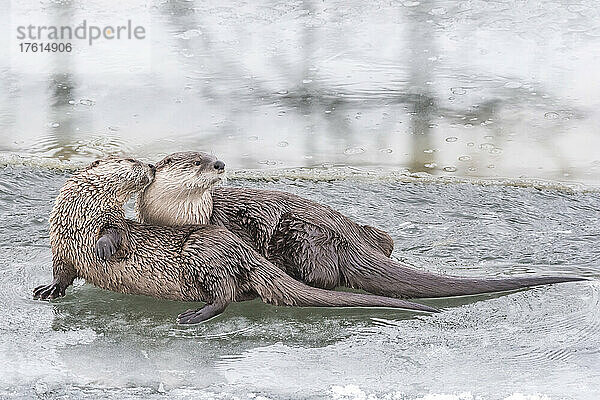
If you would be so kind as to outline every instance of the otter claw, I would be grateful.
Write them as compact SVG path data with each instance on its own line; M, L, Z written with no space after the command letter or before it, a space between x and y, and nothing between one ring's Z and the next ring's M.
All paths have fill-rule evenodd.
M33 294L34 299L51 300L65 295L65 291L61 288L59 284L53 282L52 284L39 286L34 289Z
M178 319L181 319L189 316L197 311L198 310L189 309L183 312L178 315Z

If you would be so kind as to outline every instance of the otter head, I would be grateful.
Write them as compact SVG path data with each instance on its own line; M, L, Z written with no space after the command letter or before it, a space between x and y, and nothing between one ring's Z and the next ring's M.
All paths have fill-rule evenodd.
M225 164L214 156L206 153L198 152L179 152L167 156L158 163L156 169L156 180L154 186L160 186L164 190L171 188L180 191L184 189L201 192L211 188L223 178L225 170Z
M208 223L212 212L212 194L210 189L224 177L225 164L212 155L199 152L179 152L167 156L157 164L155 180L138 196L137 207L138 216L142 222L160 225L169 225L173 226Z
M142 191L145 187L153 181L155 173L155 166L143 163L137 160L111 157L99 160L93 162L79 174L80 179L94 187L100 191L100 196L108 195L114 198L119 202L124 203L135 194Z
M78 232L91 230L97 234L96 228L109 222L116 224L125 217L123 206L133 195L142 191L154 178L155 167L132 159L122 159L112 157L95 161L70 177L60 191L50 215L50 234L53 251L57 249L69 249L77 253L77 240L64 240L65 237L71 237Z

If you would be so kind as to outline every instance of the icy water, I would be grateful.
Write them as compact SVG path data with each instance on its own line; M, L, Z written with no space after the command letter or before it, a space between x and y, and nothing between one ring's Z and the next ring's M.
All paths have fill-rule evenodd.
M0 357L0 397L126 398L141 395L152 398L306 398L363 399L367 397L410 399L520 399L518 392L530 399L594 399L600 397L600 226L598 193L480 185L382 181L354 178L326 181L277 178L274 182L233 178L229 184L291 191L330 205L361 222L387 229L396 241L394 256L426 269L453 274L494 277L518 274L574 274L592 278L591 282L560 284L510 294L427 301L445 312L424 316L401 311L362 309L297 309L268 306L257 301L233 305L219 318L196 327L180 327L174 322L177 313L189 308L189 304L110 293L79 282L61 300L50 303L31 300L31 289L51 279L51 259L46 221L53 199L69 173L26 167L5 167L1 173L0 208L4 219L0 231L3 265L0 277Z
M600 13L596 2L458 1L300 1L263 3L207 1L48 1L0 3L0 40L0 398L331 399L478 400L600 399L600 92L599 86ZM256 301L230 306L222 316L197 327L177 326L175 316L192 305L113 293L77 281L65 298L50 303L31 300L32 287L50 281L51 269L47 218L56 194L73 169L98 157L115 154L157 161L162 155L179 150L210 150L227 163L231 185L286 190L328 204L356 220L386 229L395 240L394 256L423 269L456 275L494 277L531 274L581 275L590 278L589 282L562 284L507 294L427 301L445 311L431 316L391 310L277 308ZM88 25L142 25L147 33L145 40L74 41L72 54L21 54L15 29L29 24L78 26L85 20Z
M212 150L237 167L254 169L332 164L393 167L448 176L523 176L597 183L600 172L600 105L599 74L600 12L595 1L369 1L269 1L259 7L249 2L195 1L86 1L85 6L69 1L10 2L1 18L0 48L8 53L1 59L0 150L76 161L110 153L156 154L197 147ZM128 19L146 29L145 40L98 40L90 46L84 41L75 41L73 53L44 55L19 53L18 26L75 26L82 25L113 26L126 24Z

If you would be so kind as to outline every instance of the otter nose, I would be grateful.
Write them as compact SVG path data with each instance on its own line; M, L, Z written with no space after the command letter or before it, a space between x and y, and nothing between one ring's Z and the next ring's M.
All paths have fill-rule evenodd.
M225 167L225 163L219 160L214 163L214 168L218 170L223 171Z

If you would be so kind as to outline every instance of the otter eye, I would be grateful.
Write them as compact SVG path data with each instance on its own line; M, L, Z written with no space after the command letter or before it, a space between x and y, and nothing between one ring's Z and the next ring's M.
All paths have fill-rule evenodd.
M201 162L199 161L195 161L194 164L196 166L200 166L201 164Z
M101 160L97 160L95 161L90 165L93 167L95 167L99 165L100 161Z
M165 164L168 164L172 162L172 160L173 159L169 158L165 160Z
M136 160L130 158L125 160L128 161L134 163L135 161Z

